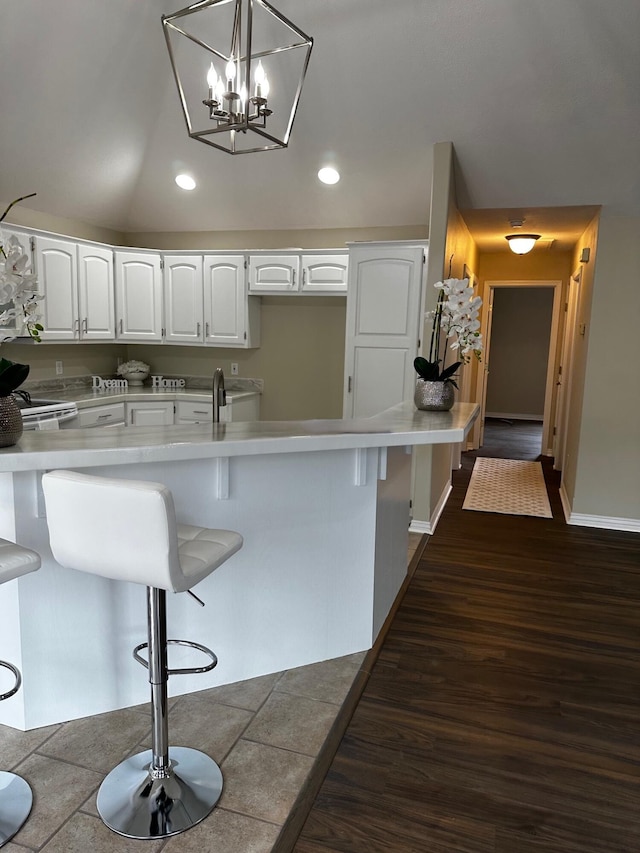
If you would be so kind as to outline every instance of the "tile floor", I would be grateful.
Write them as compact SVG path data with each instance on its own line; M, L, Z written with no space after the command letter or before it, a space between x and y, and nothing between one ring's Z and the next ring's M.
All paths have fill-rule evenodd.
M14 770L27 779L34 791L34 805L27 823L2 850L11 853L38 851L45 853L128 853L142 849L151 853L201 853L204 849L228 853L283 853L291 848L368 677L372 654L362 653L178 697L170 701L170 742L198 748L212 756L222 767L225 785L220 803L207 819L186 833L163 840L142 842L121 837L107 829L97 815L94 797L105 773L127 756L150 747L149 707L144 705L26 732L0 725L0 760L2 768ZM419 534L410 534L409 563L422 538Z

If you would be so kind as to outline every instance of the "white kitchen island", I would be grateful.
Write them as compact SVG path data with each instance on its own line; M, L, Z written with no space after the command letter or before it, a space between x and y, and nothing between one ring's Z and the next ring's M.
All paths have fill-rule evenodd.
M0 722L25 730L148 701L147 673L132 658L132 648L146 639L145 588L63 569L51 557L40 479L46 469L76 469L100 475L163 482L173 491L179 521L240 531L245 547L195 589L207 605L203 609L188 595L168 596L168 636L196 641L212 648L219 657L218 667L209 674L171 677L168 688L174 695L251 678L371 648L406 576L412 446L463 441L479 412L475 404L456 404L450 413L425 413L406 402L376 417L359 420L263 422L25 433L16 447L0 449L0 536L36 550L43 557L41 570L0 586L0 657L16 664L23 671L23 690L0 705ZM194 653L178 648L169 665L194 665Z

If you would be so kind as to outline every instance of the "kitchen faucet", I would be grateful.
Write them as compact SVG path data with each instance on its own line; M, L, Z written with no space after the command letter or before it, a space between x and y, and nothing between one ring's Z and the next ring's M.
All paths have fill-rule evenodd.
M224 374L221 368L216 368L213 375L212 403L213 403L212 417L213 423L220 423L220 406L226 406L226 396L224 380Z

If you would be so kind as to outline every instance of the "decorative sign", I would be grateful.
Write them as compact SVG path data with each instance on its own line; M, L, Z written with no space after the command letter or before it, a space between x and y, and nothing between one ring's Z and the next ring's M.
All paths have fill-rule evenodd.
M109 379L105 380L98 376L92 375L92 387L94 391L103 391L126 390L128 387L128 381L125 379Z
M154 375L152 377L152 388L157 390L178 389L184 389L186 386L186 381L183 379L165 379L161 376Z

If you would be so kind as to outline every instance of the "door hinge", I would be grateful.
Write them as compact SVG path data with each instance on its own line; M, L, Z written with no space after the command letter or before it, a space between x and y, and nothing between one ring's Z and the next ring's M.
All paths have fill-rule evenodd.
M246 270L248 266L248 262L245 256L244 261L244 269Z
M559 365L558 370L558 376L561 376L562 374L562 365Z
M422 339L418 338L417 346L418 348L418 352L419 352L421 345L421 340Z
M350 375L348 378L348 393L351 393L352 389L352 378Z
M164 270L164 266L165 266L164 262L164 258L161 257L160 260L160 266L161 270Z
M247 340L247 333L245 330L244 335L244 340Z
M35 251L35 239L32 235L29 239L31 252L34 253Z
M554 437L557 433L557 428L558 427L554 426L553 431L553 432Z
M409 503L409 508L412 509L412 501L410 498Z
M564 311L567 312L568 310L568 303L565 303L564 306Z

